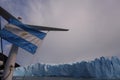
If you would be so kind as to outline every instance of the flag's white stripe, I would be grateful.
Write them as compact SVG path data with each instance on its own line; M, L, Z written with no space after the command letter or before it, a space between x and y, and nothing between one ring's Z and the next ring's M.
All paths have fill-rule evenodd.
M32 43L37 46L40 44L41 40L42 39L38 38L35 36L31 34L16 26L11 24L7 24L6 26L5 24L5 29L20 37Z

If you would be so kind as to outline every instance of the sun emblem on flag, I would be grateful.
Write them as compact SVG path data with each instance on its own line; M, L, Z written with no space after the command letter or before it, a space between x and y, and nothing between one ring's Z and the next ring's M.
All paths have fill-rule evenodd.
M23 32L22 31L21 36L24 36L28 34L27 32Z

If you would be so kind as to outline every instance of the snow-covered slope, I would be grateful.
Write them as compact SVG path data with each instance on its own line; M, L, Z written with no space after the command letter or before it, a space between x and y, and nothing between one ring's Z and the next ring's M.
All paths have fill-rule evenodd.
M87 62L85 61L73 63L74 64L66 64L54 65L50 65L42 64L38 63L34 65L29 65L31 66L17 68L14 73L14 76L55 76L74 77L89 78L107 78L112 79L110 78L114 79L113 78L117 79L119 78L120 80L120 59L116 57L107 58L103 57L102 57L98 59L93 60L95 61Z

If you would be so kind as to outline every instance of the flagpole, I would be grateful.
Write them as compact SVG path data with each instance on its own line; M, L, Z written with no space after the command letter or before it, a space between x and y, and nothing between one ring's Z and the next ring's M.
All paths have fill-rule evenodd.
M5 65L5 67L2 80L12 80L14 70L15 66L16 58L18 50L18 47L16 45L12 45L12 47L9 54L7 61Z

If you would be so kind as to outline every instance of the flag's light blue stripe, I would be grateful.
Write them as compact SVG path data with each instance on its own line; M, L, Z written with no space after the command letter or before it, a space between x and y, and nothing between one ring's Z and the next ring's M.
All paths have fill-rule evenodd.
M44 38L46 35L46 33L38 31L38 30L31 28L30 27L26 25L21 23L21 22L11 18L10 20L9 18L9 23L10 23L17 26L30 33L31 34L32 34L40 38L40 39L44 39Z
M12 43L28 51L33 54L36 52L37 46L25 40L20 37L19 37L16 35L4 29L3 28L0 32L0 36L4 39L11 43Z
M5 25L4 29L6 29L6 30L11 32L17 36L22 37L20 38L24 39L29 42L37 46L38 46L41 41L41 39L31 34L16 26L11 24L6 24L8 25Z

